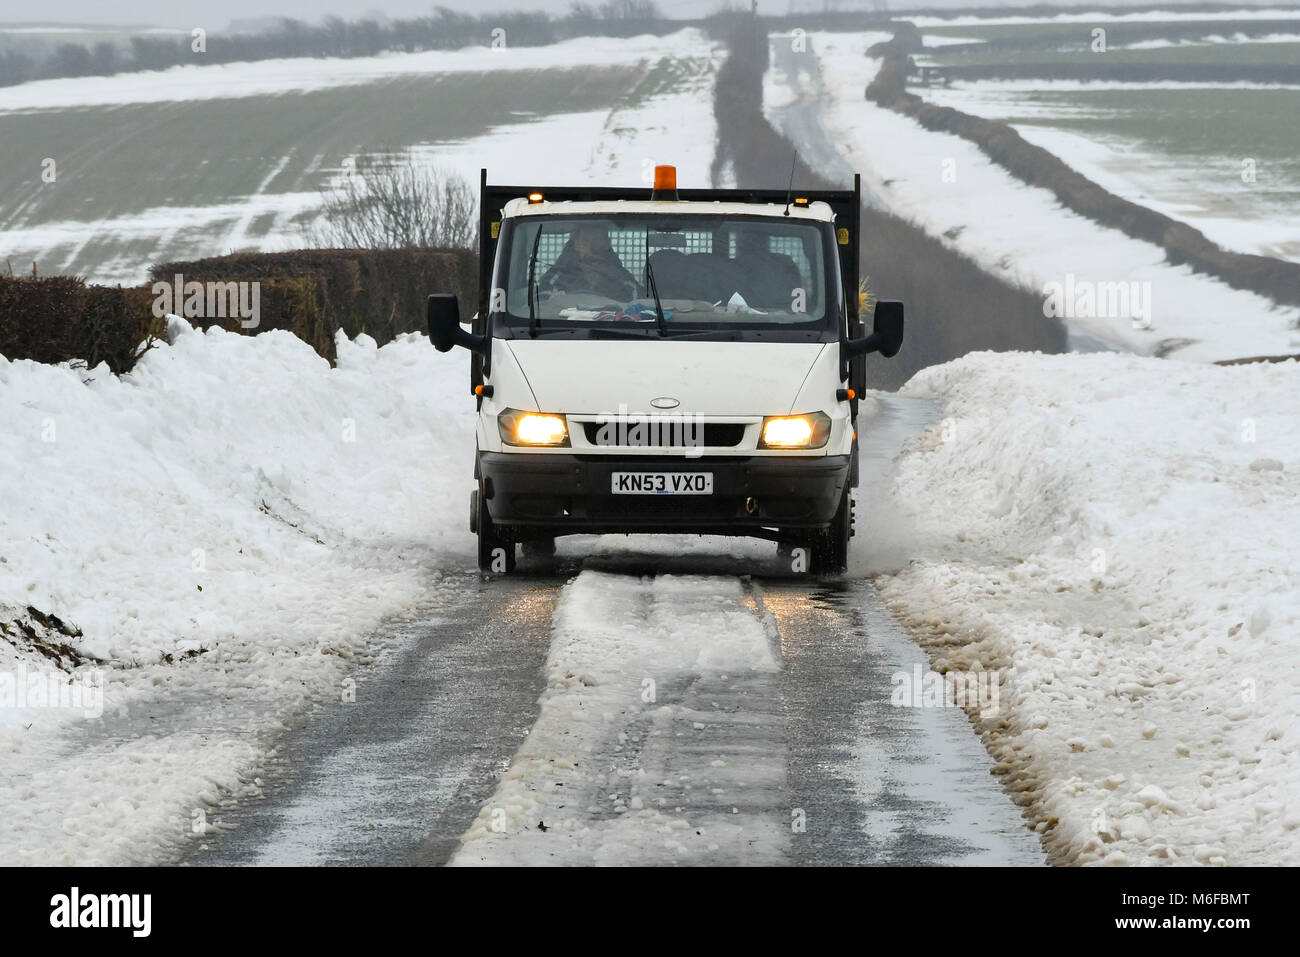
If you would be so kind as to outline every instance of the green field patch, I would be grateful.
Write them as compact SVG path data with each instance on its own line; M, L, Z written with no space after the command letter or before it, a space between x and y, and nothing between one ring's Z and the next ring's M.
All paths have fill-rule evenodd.
M1260 162L1289 171L1300 182L1300 134L1294 120L1300 113L1300 90L1182 89L1137 88L1090 91L1041 91L1018 94L1000 118L1014 125L1040 126L1069 130L1086 135L1103 134L1142 144L1142 150L1176 155L1254 157ZM1016 113L1016 102L1025 104L1024 113Z
M70 219L94 221L164 206L195 206L239 202L260 191L279 193L317 190L323 181L321 170L337 169L346 156L379 148L460 140L482 135L495 126L528 121L532 115L611 108L638 85L644 72L639 62L622 67L414 76L310 92L225 99L52 110L0 115L0 142L5 143L5 162L0 165L0 229ZM42 161L48 156L58 163L55 184L41 183Z

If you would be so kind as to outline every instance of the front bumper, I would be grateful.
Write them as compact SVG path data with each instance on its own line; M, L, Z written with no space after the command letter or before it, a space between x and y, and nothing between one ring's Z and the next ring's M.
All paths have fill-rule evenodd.
M689 459L678 456L630 456L559 453L533 454L485 452L479 454L480 488L494 524L520 528L519 538L580 532L601 533L638 532L695 532L703 534L757 534L763 529L810 529L824 527L832 520L849 479L849 456L711 456ZM617 472L712 472L712 495L612 495L610 473Z

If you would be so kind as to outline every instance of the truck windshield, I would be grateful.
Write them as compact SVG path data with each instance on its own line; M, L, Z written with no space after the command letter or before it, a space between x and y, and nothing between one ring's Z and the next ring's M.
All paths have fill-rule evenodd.
M666 332L688 328L812 328L824 325L828 311L828 289L835 290L834 253L825 246L834 239L829 223L762 217L644 214L521 217L511 220L496 266L498 291L504 289L504 320L546 327L616 323L629 330L640 324Z

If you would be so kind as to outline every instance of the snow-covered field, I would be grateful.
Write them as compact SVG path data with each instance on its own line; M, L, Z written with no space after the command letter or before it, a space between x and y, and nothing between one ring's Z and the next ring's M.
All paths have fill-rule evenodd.
M184 118L209 116L218 125L270 110L307 109L317 93L349 87L407 97L410 91L384 85L403 78L436 79L519 72L534 86L555 89L544 110L520 112L518 104L485 95L470 137L447 132L464 128L461 117L441 124L439 109L456 110L464 105L434 99L426 114L379 142L317 141L321 128L310 129L304 142L252 143L255 179L236 179L219 189L168 169L157 183L151 168L110 152L90 165L74 165L59 155L63 177L50 190L120 194L109 215L96 219L45 213L41 192L15 191L11 210L0 204L0 254L17 263L39 262L41 274L74 271L93 282L132 284L144 281L151 262L225 254L231 251L275 251L302 247L305 225L323 203L322 189L337 181L358 149L410 151L421 163L460 174L473 186L485 165L493 182L537 184L650 185L654 164L676 163L682 186L708 186L714 149L713 82L724 51L695 28L662 37L586 38L543 47L429 52L353 59L301 59L175 68L159 73L132 73L86 82L83 78L38 81L4 89L0 114L101 112L155 103L169 109L184 103ZM610 94L603 108L574 110L569 93L594 70L613 68L626 72L629 95ZM237 162L223 170L220 156L195 156L218 183L244 169L249 158L227 145ZM347 109L372 109L368 100L340 102L329 114L329 130L345 122ZM117 171L110 187L92 178L107 167ZM186 192L199 187L216 190L211 202Z
M707 40L693 28L663 37L648 35L630 38L583 37L545 46L435 50L416 53L387 53L371 57L341 58L292 58L221 64L176 66L162 71L141 71L96 78L91 82L75 77L34 81L6 88L0 113L180 101L196 101L311 92L343 86L372 83L403 76L461 72L474 73L620 65L677 52L687 56Z
M454 170L474 183L486 162L491 182L510 184L620 186L652 185L654 167L659 164L675 165L680 187L708 188L716 144L716 124L713 113L713 91L716 71L725 57L725 49L713 45L697 30L688 30L661 40L660 56L672 55L693 66L689 75L681 75L670 91L658 93L643 100L616 104L610 109L539 117L526 124L501 125L481 137L418 147L415 155L433 167Z
M1073 91L1127 93L1138 91L1239 90L1277 91L1296 88L1262 84L1086 83L1071 81L989 81L930 88L920 91L928 101L982 117L1008 122L1028 141L1055 154L1080 173L1116 195L1189 224L1226 249L1300 261L1300 209L1289 198L1295 194L1294 173L1266 159L1257 159L1247 172L1240 143L1229 137L1219 145L1220 156L1174 154L1149 150L1148 144L1118 135L1086 134L1054 125L1071 117L1095 115L1095 110L1058 101L1042 102L1044 93Z
M1142 310L1095 306L1072 309L1066 318L1086 332L1139 353L1167 353L1194 361L1300 352L1300 309L1279 307L1261 296L1232 289L1219 281L1167 263L1164 250L1065 210L1048 190L1027 186L992 161L975 144L954 135L928 131L911 119L864 100L863 91L877 73L879 61L865 57L866 48L887 36L880 33L810 33L808 56L815 57L825 94L822 103L815 102L816 93L784 69L770 69L765 78L764 107L778 124L782 107L823 108L825 125L847 164L863 173L865 187L890 210L911 219L992 270L1039 292L1055 282L1061 288L1103 290L1121 282L1145 301Z
M83 637L66 640L78 658L62 673L11 626L0 648L0 734L0 858L6 864L143 862L171 852L189 833L193 813L230 794L257 788L256 767L273 732L310 701L338 697L346 677L372 652L365 640L383 618L438 590L437 567L470 565L472 539L465 530L466 484L473 452L472 408L463 376L450 376L423 336L405 336L378 350L367 336L340 342L336 369L287 332L245 337L214 330L204 335L173 319L176 341L148 352L129 376L0 359L0 606L0 622L26 619L28 605L81 629ZM30 694L19 709L15 686L57 674L83 688L78 707L48 708ZM101 693L102 722L86 703Z
M879 557L900 564L877 582L882 596L916 632L940 669L995 670L1003 681L999 712L975 720L1013 791L1021 794L1057 862L1132 864L1300 864L1300 588L1294 558L1300 522L1300 363L1214 367L1120 355L1053 356L982 353L921 372L903 392L940 403L939 421L903 450L889 491L896 518L871 520L865 531Z

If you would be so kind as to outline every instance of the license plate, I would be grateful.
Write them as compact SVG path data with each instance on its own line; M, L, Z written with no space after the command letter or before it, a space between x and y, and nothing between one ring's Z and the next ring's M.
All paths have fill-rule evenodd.
M697 495L713 494L713 474L708 472L613 472L611 476L611 489L613 494Z

